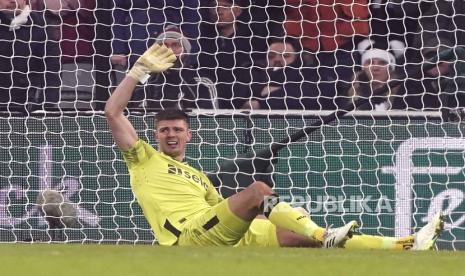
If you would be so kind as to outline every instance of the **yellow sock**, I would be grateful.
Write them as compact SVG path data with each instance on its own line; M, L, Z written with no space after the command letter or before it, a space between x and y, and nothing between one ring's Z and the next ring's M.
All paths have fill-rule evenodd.
M345 249L379 249L402 250L406 250L411 248L413 244L414 238L413 236L402 237L400 238L388 237L368 235L355 235L345 243Z
M284 202L280 202L274 206L269 215L268 218L272 223L278 227L288 230L298 234L313 238L319 241L323 241L326 229L320 227L316 224L306 215L298 211L291 207L288 203Z

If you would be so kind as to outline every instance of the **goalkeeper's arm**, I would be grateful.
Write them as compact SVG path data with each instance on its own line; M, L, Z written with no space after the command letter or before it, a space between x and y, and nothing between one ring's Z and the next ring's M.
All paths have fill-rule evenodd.
M118 86L107 102L105 108L105 115L109 124L114 140L120 149L124 151L130 149L137 141L138 137L136 131L129 121L124 115L123 112L132 96L136 85L140 82L145 83L151 73L160 73L172 67L176 58L172 51L163 45L154 44L138 59L127 75Z

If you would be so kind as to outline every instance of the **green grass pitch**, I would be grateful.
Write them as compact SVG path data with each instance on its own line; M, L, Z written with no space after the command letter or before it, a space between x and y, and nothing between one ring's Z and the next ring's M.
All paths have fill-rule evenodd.
M440 251L420 252L411 252L377 251L371 250L359 251L336 249L319 249L247 248L209 247L199 248L163 247L157 246L139 245L133 246L127 245L27 244L1 244L0 249L0 275L12 275L16 276L29 275L37 276L44 275L62 276L121 275L213 275L217 276L228 275L236 276L255 275L283 275L288 276L299 275L395 275L465 275L465 252Z

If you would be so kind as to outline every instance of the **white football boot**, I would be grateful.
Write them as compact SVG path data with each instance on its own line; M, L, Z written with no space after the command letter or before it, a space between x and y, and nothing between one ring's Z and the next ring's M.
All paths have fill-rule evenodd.
M343 226L338 228L328 228L325 234L324 235L323 247L327 248L340 247L344 247L345 242L349 239L352 238L354 230L359 227L358 223L355 221L350 221L350 222Z
M418 231L414 236L414 242L411 250L431 250L434 246L437 239L441 234L444 227L444 217L442 211L438 211L433 217L430 222L429 222Z

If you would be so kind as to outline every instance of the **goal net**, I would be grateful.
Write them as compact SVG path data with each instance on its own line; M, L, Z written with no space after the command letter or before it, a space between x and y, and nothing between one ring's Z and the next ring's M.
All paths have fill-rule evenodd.
M155 41L179 48L178 61L170 72L151 77L146 84L138 86L126 110L126 114L142 138L153 144L153 112L168 107L181 107L189 111L193 136L187 152L187 162L207 173L225 198L247 187L245 179L270 178L281 199L306 209L320 226L339 226L351 220L360 221L361 233L390 236L410 235L424 225L440 209L446 216L445 230L438 243L439 249L465 249L465 141L463 137L464 101L464 19L465 9L459 1L423 1L415 2L383 1L274 1L269 0L165 1L115 1L75 0L71 1L30 1L30 7L0 6L0 242L145 243L157 242L131 190L126 165L110 134L103 112L105 101L140 55ZM44 219L40 199L47 190L57 191L63 211L71 205L73 212L59 215L71 220L63 229ZM287 140L293 133L325 121L295 141ZM265 155L274 145L281 145L270 163ZM265 168L252 160L264 160Z

